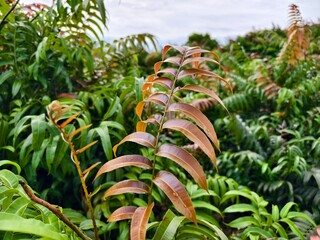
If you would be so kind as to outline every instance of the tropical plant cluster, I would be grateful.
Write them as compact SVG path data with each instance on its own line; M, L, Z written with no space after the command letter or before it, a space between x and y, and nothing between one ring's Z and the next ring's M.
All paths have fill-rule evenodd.
M167 45L158 51L155 37L147 33L128 36L108 43L101 37L108 25L104 1L58 0L52 7L41 4L21 5L17 2L5 1L0 3L0 207L0 239L7 239L168 239L319 239L320 231L320 159L320 24L305 24L296 5L290 5L288 29L284 30L277 28L253 32L221 46L207 34L193 34L184 47Z

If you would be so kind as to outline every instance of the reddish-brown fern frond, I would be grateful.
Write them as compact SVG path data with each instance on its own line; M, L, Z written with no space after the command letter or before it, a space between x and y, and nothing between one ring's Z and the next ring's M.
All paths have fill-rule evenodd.
M306 28L297 5L291 4L289 7L289 24L287 30L287 41L284 45L280 53L278 58L278 62L287 62L292 65L293 65L298 61L304 58L309 47L309 39L306 32Z

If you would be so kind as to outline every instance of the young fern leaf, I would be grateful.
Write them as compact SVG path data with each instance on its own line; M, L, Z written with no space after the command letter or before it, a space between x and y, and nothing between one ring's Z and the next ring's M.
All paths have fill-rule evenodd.
M203 189L207 190L206 176L200 164L190 153L178 146L162 142L161 136L169 130L178 131L183 134L191 141L198 145L213 163L216 168L216 158L214 146L220 151L218 139L213 126L206 116L192 105L183 102L183 94L193 91L205 94L212 98L226 109L222 101L215 92L210 89L192 84L184 85L184 78L203 76L221 81L231 89L227 80L208 70L199 69L202 63L207 62L214 63L220 66L218 55L198 47L181 47L166 45L162 51L162 61L157 62L154 66L155 73L148 77L146 81L142 86L142 101L137 104L136 111L139 121L136 126L137 132L130 134L113 147L113 151L115 155L119 146L127 142L133 142L151 149L152 157L149 159L143 156L135 155L127 155L116 158L103 165L95 177L119 168L132 166L139 167L146 171L151 171L151 179L125 180L115 184L107 190L104 196L106 198L116 194L135 193L148 195L148 205L144 207L123 206L111 214L109 221L114 221L132 218L131 227L131 239L145 239L146 225L154 203L153 192L155 185L165 193L176 209L192 222L197 224L196 213L190 197L183 184L171 173L164 169L155 168L157 162L161 157L171 160L186 170ZM155 134L148 133L148 128L150 124L154 125L152 129L157 129ZM165 56L171 49L179 53L169 57ZM213 55L214 59L208 58L209 54ZM180 119L175 119L176 115Z

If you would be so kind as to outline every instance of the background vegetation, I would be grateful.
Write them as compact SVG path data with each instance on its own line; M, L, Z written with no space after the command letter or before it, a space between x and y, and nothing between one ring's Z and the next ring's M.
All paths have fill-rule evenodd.
M99 37L107 23L103 1L68 0L63 5L60 0L52 7L36 4L21 7L7 1L0 3L0 107L0 239L22 239L40 237L55 239L75 239L80 237L56 215L40 204L29 198L19 182L27 182L37 196L52 204L57 205L61 212L88 237L94 238L94 229L88 204L75 166L70 157L70 149L57 126L74 116L64 127L67 135L80 129L72 139L73 149L80 149L97 140L99 141L78 156L94 210L94 215L100 239L129 239L130 225L127 221L107 222L113 211L122 206L136 206L145 210L152 196L154 207L141 226L146 227L146 239L259 239L263 238L294 239L316 238L316 229L320 224L320 58L320 24L305 25L296 6L291 5L288 29L284 30L277 28L249 33L222 46L208 35L195 34L190 36L186 45L216 52L215 63L208 61L196 67L199 71L206 71L225 78L233 89L231 94L224 81L209 80L202 74L187 76L178 87L190 84L214 91L222 100L229 113L217 102L220 98L208 98L207 92L182 92L174 99L200 110L210 119L218 136L221 153L217 152L216 164L218 173L199 143L172 129L161 134L159 142L180 146L194 155L199 162L207 178L205 191L183 167L163 158L159 159L153 167L156 171L164 169L174 175L186 189L196 213L197 226L171 202L170 194L157 188L149 196L126 193L118 194L104 200L105 192L116 184L126 179L139 180L150 185L150 173L138 167L129 166L102 174L93 182L99 168L115 157L112 148L126 137L134 133L140 120L135 111L137 104L142 101L157 103L148 107L147 115L165 112L158 107L160 98L152 101L146 95L144 85L150 75L161 70L152 66L163 58L157 50L154 36L147 34L132 35L109 43L101 41ZM155 159L151 148L138 147L135 143L127 142L120 146L116 155L138 154L151 160ZM46 108L56 98L64 106L72 106L55 124L47 120ZM178 56L180 52L168 51L167 59ZM148 125L147 131L152 135L157 131L155 127ZM166 85L162 84L159 91L163 92Z

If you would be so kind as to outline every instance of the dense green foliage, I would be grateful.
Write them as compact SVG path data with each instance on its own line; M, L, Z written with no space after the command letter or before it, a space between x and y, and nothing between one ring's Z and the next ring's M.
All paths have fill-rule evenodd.
M76 169L70 158L70 151L56 128L46 118L46 107L52 100L59 99L61 104L74 106L66 118L74 113L82 112L68 128L69 133L79 128L92 124L73 139L74 146L78 149L96 140L100 141L78 157L83 170L98 162L104 163L114 158L112 147L134 131L138 119L134 110L143 97L142 87L146 77L153 72L153 64L162 58L159 53L149 53L155 46L154 37L148 34L133 35L108 43L98 40L107 23L103 1L99 0L90 1L68 0L63 5L60 0L51 8L41 5L19 7L0 23L0 169L0 239L23 239L38 236L57 239L77 239L76 234L47 209L29 199L17 181L22 178L37 192L38 196L53 204L61 206L61 211L74 223L89 236L93 237L93 228ZM183 169L165 160L160 159L158 169L168 169L185 185L196 210L198 227L174 210L171 203L163 192L155 190L152 195L156 201L147 229L147 238L159 239L160 235L167 239L256 239L267 238L290 239L307 239L320 223L320 69L319 61L320 47L320 24L313 24L307 27L306 36L309 40L308 49L304 57L291 62L279 56L288 38L285 31L277 28L249 33L222 47L208 35L194 34L189 38L187 45L200 45L203 49L213 50L218 54L225 71L210 63L200 65L203 70L208 70L228 78L234 93L226 91L225 86L215 81L208 81L204 78L188 78L186 82L210 88L218 94L229 111L229 114L213 100L200 93L180 94L182 100L202 110L214 125L219 139L221 152L217 154L218 175L202 150L177 132L167 132L160 141L181 145L198 157L207 177L208 191L201 189ZM128 239L129 227L126 221L106 223L112 211L121 206L147 206L145 199L132 195L117 195L111 199L103 200L104 192L117 182L126 179L149 179L140 168L126 167L103 175L93 182L95 168L85 177L89 192L95 192L92 201L101 239ZM149 157L152 153L147 149L137 149L136 144L128 144L117 152L122 155L133 153ZM12 5L3 1L0 5L0 19L7 13ZM23 223L25 228L18 229L15 223ZM36 224L40 228L28 228Z

